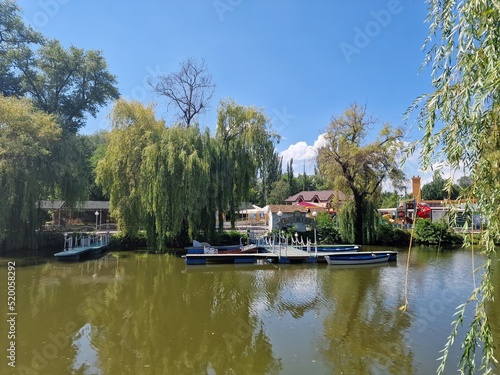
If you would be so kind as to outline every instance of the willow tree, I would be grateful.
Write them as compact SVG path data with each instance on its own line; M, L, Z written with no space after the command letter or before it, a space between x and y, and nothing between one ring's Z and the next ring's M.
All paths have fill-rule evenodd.
M30 101L26 99L6 98L0 95L0 202L0 245L6 249L23 248L31 249L36 248L35 231L38 225L37 212L37 202L42 199L45 188L51 184L54 172L51 153L54 142L60 141L61 129L52 116L45 114L35 108Z
M375 233L375 217L374 212L380 197L382 182L386 179L390 179L397 183L403 178L403 172L397 167L396 157L400 150L402 133L401 129L395 129L387 124L383 125L377 139L370 143L365 143L368 132L376 121L366 115L366 107L354 104L349 107L339 116L333 118L325 135L327 144L318 150L317 163L320 174L328 180L333 188L352 196L353 202L344 207L341 217L344 222L343 236L347 240L363 244L373 242Z
M139 103L120 100L114 106L111 117L112 129L109 135L109 142L104 158L97 164L97 181L109 195L111 214L116 218L124 235L135 235L141 226L146 229L149 245L165 252L165 245L176 239L182 242L193 236L200 228L205 229L207 220L203 216L209 203L210 175L210 133L202 133L195 125L188 128L181 126L165 127L164 121L156 120L153 106L146 107Z
M208 151L205 143L208 138L208 132L203 137L196 125L186 128L181 125L163 129L160 139L146 147L143 154L144 158L141 170L141 179L142 203L146 214L146 218L149 244L164 253L167 241L177 238L180 243L185 243L189 238L193 238L201 226L201 214L208 203L208 189L210 182L209 158L204 154Z
M500 186L499 182L500 168L500 132L499 128L500 112L500 56L499 52L500 30L500 7L498 2L486 0L471 0L459 2L452 0L428 0L430 29L425 45L427 53L424 63L432 68L432 81L434 91L417 99L411 109L419 111L419 124L425 135L417 145L421 146L421 160L425 169L436 163L445 163L451 166L452 171L465 171L473 181L471 188L462 195L470 203L477 198L477 210L485 224L480 243L487 260L479 271L482 275L481 283L474 286L471 298L458 308L454 329L446 346L439 372L443 373L449 347L456 337L458 327L462 322L468 307L474 309L474 316L463 344L464 352L459 364L461 372L471 374L475 372L476 349L482 344L481 369L486 373L491 373L491 365L495 362L493 342L486 306L492 299L491 264L495 251L495 242L500 241ZM447 186L452 187L452 177Z
M112 129L109 134L109 143L104 158L97 164L97 182L110 197L110 213L117 221L121 229L125 235L135 235L139 229L145 222L145 210L142 203L144 183L143 179L148 177L142 173L142 166L144 162L144 152L147 147L158 142L164 129L164 123L155 118L153 106L146 107L138 102L130 102L119 100L115 103L110 117Z
M232 226L235 224L235 213L240 203L248 200L252 183L256 183L257 173L265 167L262 155L270 153L274 148L274 143L278 141L279 137L270 127L269 121L262 111L254 107L247 107L239 105L231 100L221 101L218 111L218 118L216 136L218 151L215 172L217 183L217 207L219 215L219 229L222 229L223 221L223 213L229 212Z

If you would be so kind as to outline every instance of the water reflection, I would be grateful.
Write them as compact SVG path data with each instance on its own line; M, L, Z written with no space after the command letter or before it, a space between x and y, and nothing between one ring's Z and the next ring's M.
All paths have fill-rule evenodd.
M105 258L81 263L45 263L19 268L17 279L17 305L20 317L17 335L17 369L24 374L286 374L425 374L434 373L438 364L436 360L451 330L450 324L457 305L467 299L471 290L471 258L467 251L444 252L417 248L410 256L410 310L404 314L397 309L403 303L407 252L402 251L396 264L365 267L338 267L323 265L234 265L186 267L182 259L170 256L135 253L108 254ZM488 306L495 339L500 340L498 303ZM455 366L461 350L458 346L452 351L447 374L457 373ZM6 279L6 268L0 268L0 278ZM500 285L500 277L494 272L494 284ZM0 329L5 333L6 323L1 322Z
M323 354L331 363L335 373L352 373L366 374L370 373L391 374L412 374L412 353L410 349L399 350L406 347L404 333L411 323L407 315L395 312L395 306L386 304L388 290L381 283L380 273L384 267L370 267L333 270L325 273L325 283L332 286L325 290L331 300L335 301L334 309L324 317L324 333Z

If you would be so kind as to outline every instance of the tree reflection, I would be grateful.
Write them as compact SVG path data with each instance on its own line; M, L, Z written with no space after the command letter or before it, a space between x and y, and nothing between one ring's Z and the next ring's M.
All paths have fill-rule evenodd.
M335 302L330 314L325 314L324 327L324 341L321 345L323 354L326 360L331 362L335 373L358 373L413 374L412 362L413 354L406 346L404 332L410 325L408 315L396 312L394 306L386 306L387 292L380 283L379 273L382 267L371 267L337 268L325 273L322 292L329 299Z
M84 313L93 326L98 328L92 343L98 349L102 372L108 374L119 373L118 366L126 373L144 373L147 367L151 373L166 374L172 373L181 374L239 374L243 373L264 374L278 374L281 368L280 361L274 358L271 345L258 316L249 309L255 292L251 273L243 274L233 267L212 272L180 273L172 265L179 260L168 256L158 256L154 261L145 259L127 263L123 270L123 275L134 274L134 280L126 281L118 278L106 288L102 302L104 308L100 311L98 300L89 304Z

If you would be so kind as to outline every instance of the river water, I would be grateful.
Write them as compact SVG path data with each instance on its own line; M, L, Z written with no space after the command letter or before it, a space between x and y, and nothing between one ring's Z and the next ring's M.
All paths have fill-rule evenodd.
M467 300L473 289L472 269L484 261L479 254L472 260L471 251L416 247L411 250L408 271L408 311L402 312L398 309L404 302L408 249L400 249L398 261L383 265L346 267L318 265L222 265L186 266L183 259L175 256L128 252L109 253L100 259L76 263L63 263L48 259L1 259L0 340L3 353L0 363L0 374L78 374L83 375L162 374L288 374L434 374L439 364L437 360L449 334L456 307ZM500 341L500 292L495 291L496 302L488 308L496 343ZM456 374L463 329L451 351L445 374ZM9 287L8 261L15 269L15 307L8 303ZM494 271L494 285L500 286L500 276ZM471 309L466 316L466 323L471 322Z

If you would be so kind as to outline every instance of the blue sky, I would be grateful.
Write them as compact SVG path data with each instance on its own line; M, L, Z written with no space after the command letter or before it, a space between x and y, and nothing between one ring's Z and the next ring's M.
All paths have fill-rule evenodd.
M231 98L241 105L252 105L263 108L283 138L278 148L286 160L293 156L295 171L301 173L304 165L311 171L314 146L334 115L339 115L350 103L366 104L368 112L381 121L405 128L409 141L421 137L416 125L403 123L403 114L416 97L430 90L430 72L418 73L425 55L421 48L428 31L425 21L427 6L423 1L397 0L368 1L302 0L145 0L140 2L127 0L18 0L26 21L47 36L60 40L66 47L72 44L80 48L102 50L112 74L117 76L120 93L126 98L157 103L158 116L170 122L176 117L167 111L165 100L154 96L147 83L148 78L178 70L180 63L189 57L204 59L217 86L210 110L198 119L201 125L215 129L217 104L222 99ZM102 110L97 119L90 118L83 132L88 133L107 128L108 107ZM409 176L420 173L415 164L406 169ZM375 136L380 128L374 127L372 131Z

